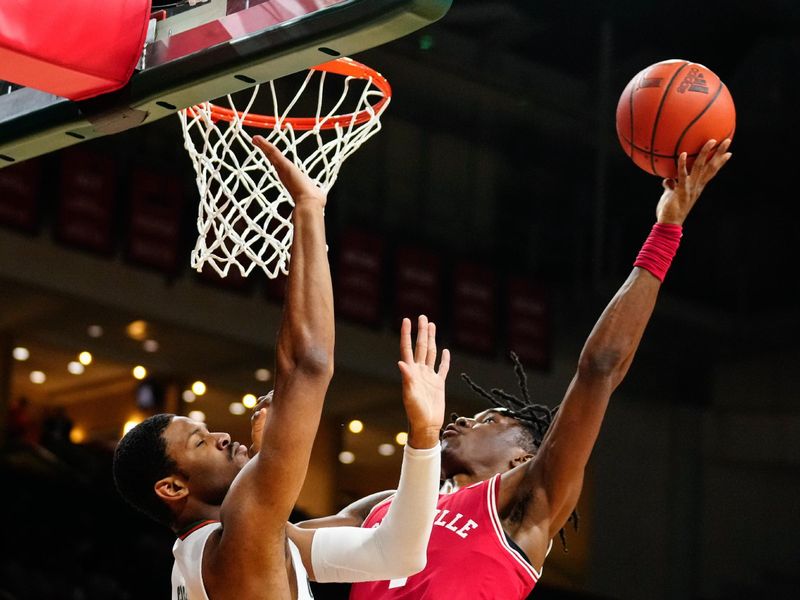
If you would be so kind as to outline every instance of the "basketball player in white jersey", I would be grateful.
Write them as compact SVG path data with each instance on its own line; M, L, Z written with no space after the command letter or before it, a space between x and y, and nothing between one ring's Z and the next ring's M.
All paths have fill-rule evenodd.
M355 528L336 528L301 533L298 538L300 549L287 538L288 517L303 484L333 366L334 326L332 288L327 258L323 214L326 196L272 145L258 137L253 140L271 162L294 201L294 235L284 311L276 346L276 375L270 411L262 426L260 451L251 460L246 446L232 441L227 433L210 433L204 423L173 415L157 415L136 426L120 442L114 455L114 477L119 491L128 502L158 521L172 528L179 536L174 548L173 600L288 600L311 598L304 568L305 561L318 581L359 581L407 576L424 568L426 543L433 523L439 476L439 435L444 413L444 382L449 364L449 353L444 350L440 367L436 372L435 326L424 317L419 318L416 346L412 349L410 320L402 321L400 368L403 381L403 400L410 426L398 494L405 497L390 526L371 531Z

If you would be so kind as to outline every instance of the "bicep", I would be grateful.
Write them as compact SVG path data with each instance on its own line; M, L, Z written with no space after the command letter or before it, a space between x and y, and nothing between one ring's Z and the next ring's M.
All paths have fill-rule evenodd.
M535 456L530 462L520 466L518 473L507 472L506 500L513 503L525 501L530 505L524 514L540 523L549 522L549 530L554 534L562 527L577 504L582 488L586 466L597 438L613 387L604 380L575 376L569 387L564 399Z
M242 520L246 523L255 522L277 528L284 526L296 501L305 478L311 453L319 422L323 400L327 387L327 380L295 374L284 381L283 385L276 386L275 397L262 432L262 444L260 452L242 469L226 495L222 505L222 520L226 528L235 520Z
M264 501L270 505L269 510L279 510L287 518L297 498L305 478L321 415L322 407L328 384L328 378L307 377L296 374L287 383L276 390L276 398L262 432L262 443L260 452L254 459L256 466L255 470L264 487Z

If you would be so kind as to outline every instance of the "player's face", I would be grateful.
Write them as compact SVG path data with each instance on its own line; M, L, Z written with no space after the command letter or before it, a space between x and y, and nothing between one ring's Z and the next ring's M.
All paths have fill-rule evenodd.
M444 429L442 436L442 462L446 475L454 469L471 469L488 468L498 464L498 469L504 471L515 457L527 452L518 446L521 426L517 420L504 414L502 410L490 409L479 413L472 417L458 417Z
M187 484L191 494L210 504L221 504L233 480L248 461L247 446L232 441L229 434L209 431L204 423L184 417L175 417L165 431L164 435L167 441L167 451L177 464L181 472L187 476Z

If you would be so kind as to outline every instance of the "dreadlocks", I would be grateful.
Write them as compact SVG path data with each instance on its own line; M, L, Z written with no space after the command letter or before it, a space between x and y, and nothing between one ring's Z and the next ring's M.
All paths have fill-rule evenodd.
M510 355L518 381L518 385L522 395L522 399L499 388L493 388L488 391L476 383L465 373L461 374L462 379L480 396L490 401L493 406L503 410L503 413L517 420L525 429L530 436L532 450L538 450L550 425L553 421L559 407L550 408L543 405L536 404L531 401L526 373L516 353L511 351ZM579 516L577 510L573 510L567 522L572 522L574 529L578 531ZM565 527L560 529L559 535L564 551L567 551Z

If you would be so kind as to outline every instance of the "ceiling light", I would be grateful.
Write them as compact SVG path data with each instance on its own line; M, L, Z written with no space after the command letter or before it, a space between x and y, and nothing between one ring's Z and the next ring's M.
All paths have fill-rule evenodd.
M74 375L79 375L83 373L85 369L84 365L79 362L75 361L68 362L67 368L68 372Z
M194 402L196 399L196 395L190 390L184 390L182 394L182 398L185 402L190 403Z
M243 396L242 401L243 406L249 409L251 409L255 407L258 401L255 395L248 393Z
M408 436L407 432L400 432L395 436L395 440L397 444L402 445L406 445L408 440Z
M30 373L29 377L31 382L35 384L41 384L46 381L46 377L45 373L41 371L35 370Z
M104 332L102 326L94 324L96 325L90 325L87 329L87 333L90 337L95 338L103 337L102 336Z
M15 347L12 352L12 357L18 361L24 361L28 359L30 355L30 353L28 349L24 347Z
M191 419L202 422L205 422L206 416L204 412L198 410L194 410L189 412L188 417Z
M126 421L123 427L123 436L125 435L132 429L141 422L141 420L137 418L136 418Z
M75 444L79 444L83 443L86 439L86 431L79 427L74 427L70 430L69 437L70 441Z
M142 346L145 351L151 353L158 351L159 347L159 343L155 340L151 339L148 339L143 342Z
M395 454L395 446L389 443L385 443L378 446L378 453L383 456L390 456Z
M247 409L245 407L243 403L239 402L234 402L229 404L229 412L234 415L241 415L245 413Z
M265 368L261 368L255 371L255 379L259 381L264 382L268 381L271 377L271 371Z
M364 430L364 426L362 421L356 419L349 422L348 429L353 433L357 434Z
M78 358L79 361L82 365L87 366L92 363L93 357L91 353L87 351L83 351L79 353Z
M126 326L126 334L131 338L138 341L144 340L147 336L148 323L143 320L134 320Z
M348 451L341 451L338 456L339 461L344 464L352 464L355 460L355 456L352 452Z
M143 380L147 375L147 369L143 366L137 364L132 370L133 377L138 380Z
M193 383L191 387L192 392L197 396L201 396L206 393L207 389L206 384L202 381L197 380Z

